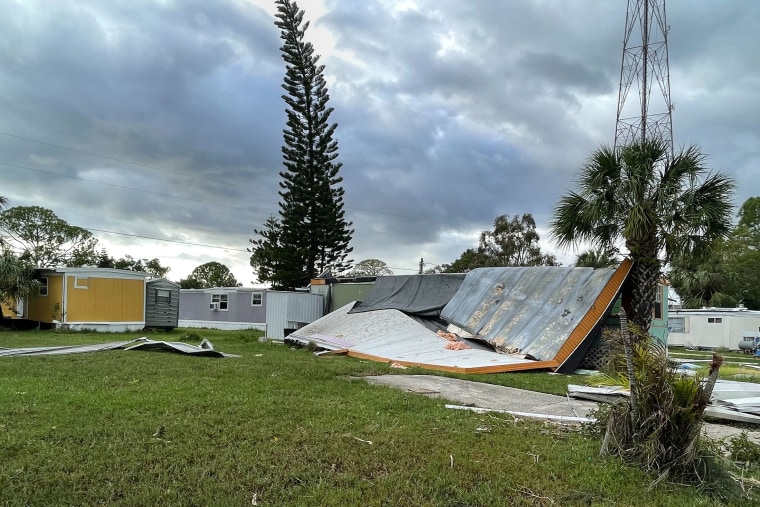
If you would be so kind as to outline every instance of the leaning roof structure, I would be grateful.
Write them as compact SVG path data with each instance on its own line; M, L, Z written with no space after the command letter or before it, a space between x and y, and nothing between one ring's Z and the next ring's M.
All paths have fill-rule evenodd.
M467 273L464 279L433 279L436 275L418 275L421 280L388 280L377 284L366 305L348 305L294 332L290 337L305 342L312 342L328 350L339 350L356 357L444 371L487 373L540 369L550 369L562 372L573 371L586 353L597 330L601 327L631 269L631 262L626 260L616 269L568 268L560 267L480 268ZM448 301L435 316L429 312L433 305L415 303L414 296L430 297L430 287L444 287L438 294L446 294ZM448 326L464 350L450 350L446 340L430 329ZM419 306L437 326L426 325L414 312L405 312ZM395 309L393 300L400 302Z
M518 353L539 361L550 361L553 369L559 369L570 359L574 368L586 353L590 343L583 347L585 339L601 324L612 306L630 269L630 261L625 261L618 269L597 269L582 267L523 267L479 268L468 273L462 285L443 310L441 317L494 346L497 351L507 353Z

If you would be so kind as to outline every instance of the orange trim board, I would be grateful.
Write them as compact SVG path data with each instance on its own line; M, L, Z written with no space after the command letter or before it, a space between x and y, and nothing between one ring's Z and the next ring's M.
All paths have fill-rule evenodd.
M594 302L590 309L571 333L554 358L553 362L556 362L558 369L580 345L604 316L615 300L632 267L632 261L626 258L620 265Z
M444 366L440 365L398 360L393 360L384 357L353 351L349 349L347 354L352 357L379 362L393 362L406 366L441 371L459 373L500 373L516 371L539 369L551 369L560 366L554 361L533 361L508 365L495 365L471 367Z

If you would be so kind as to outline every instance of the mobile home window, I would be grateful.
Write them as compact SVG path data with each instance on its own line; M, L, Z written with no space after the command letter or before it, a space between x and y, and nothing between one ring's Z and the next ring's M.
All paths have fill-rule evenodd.
M668 322L668 329L670 333L685 333L685 317L669 317Z
M708 323L722 323L722 318L720 317L708 317Z
M84 289L88 288L88 278L84 278L75 276L74 279L74 287L77 288Z
M48 278L46 277L42 277L38 280L40 281L39 294L41 296L47 296L48 294Z
M157 289L156 291L155 302L158 304L170 304L171 296L171 291L163 289Z
M228 294L212 294L211 301L213 303L217 303L220 310L228 310Z
M252 293L251 300L251 305L254 306L261 306L262 304L262 293Z

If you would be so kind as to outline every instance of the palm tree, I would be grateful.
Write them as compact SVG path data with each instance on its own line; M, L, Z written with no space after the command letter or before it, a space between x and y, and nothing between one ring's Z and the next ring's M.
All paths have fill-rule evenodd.
M597 269L600 268L609 268L617 266L620 262L615 252L602 249L590 249L578 255L576 259L576 267L589 267Z
M34 293L39 288L39 283L34 278L35 273L32 265L16 256L5 244L2 238L0 238L0 300L13 305L16 299L25 297ZM7 199L0 195L0 211L7 203ZM3 316L1 308L0 310L0 317Z
M719 172L710 172L705 165L705 157L694 145L671 156L667 144L659 139L629 144L618 151L605 146L594 152L583 168L577 181L578 189L561 198L554 211L551 227L552 238L563 248L587 242L607 251L624 245L633 264L623 303L630 321L644 330L649 329L661 268L676 256L685 255L699 258L708 253L714 241L728 237L731 227L731 199L734 187L734 181Z

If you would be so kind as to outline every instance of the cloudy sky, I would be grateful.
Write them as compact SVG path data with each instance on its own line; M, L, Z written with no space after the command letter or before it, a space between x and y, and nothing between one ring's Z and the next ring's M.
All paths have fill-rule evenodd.
M211 260L225 263L245 286L255 282L246 250L254 231L277 209L284 108L281 85L284 72L273 0L0 0L0 192L12 206L41 205L72 224L90 229L112 256L158 257L176 281ZM353 259L380 258L398 274L415 273L421 257L430 265L453 262L501 214L533 213L542 236L542 248L572 264L575 252L557 252L545 233L555 203L573 184L574 174L592 150L613 140L626 6L625 0L303 0L298 3L312 23L306 34L321 55L334 111L348 218L354 222ZM760 54L756 32L760 22L760 1L703 2L668 0L673 129L676 145L700 144L712 167L735 176L738 186L735 205L760 192Z

